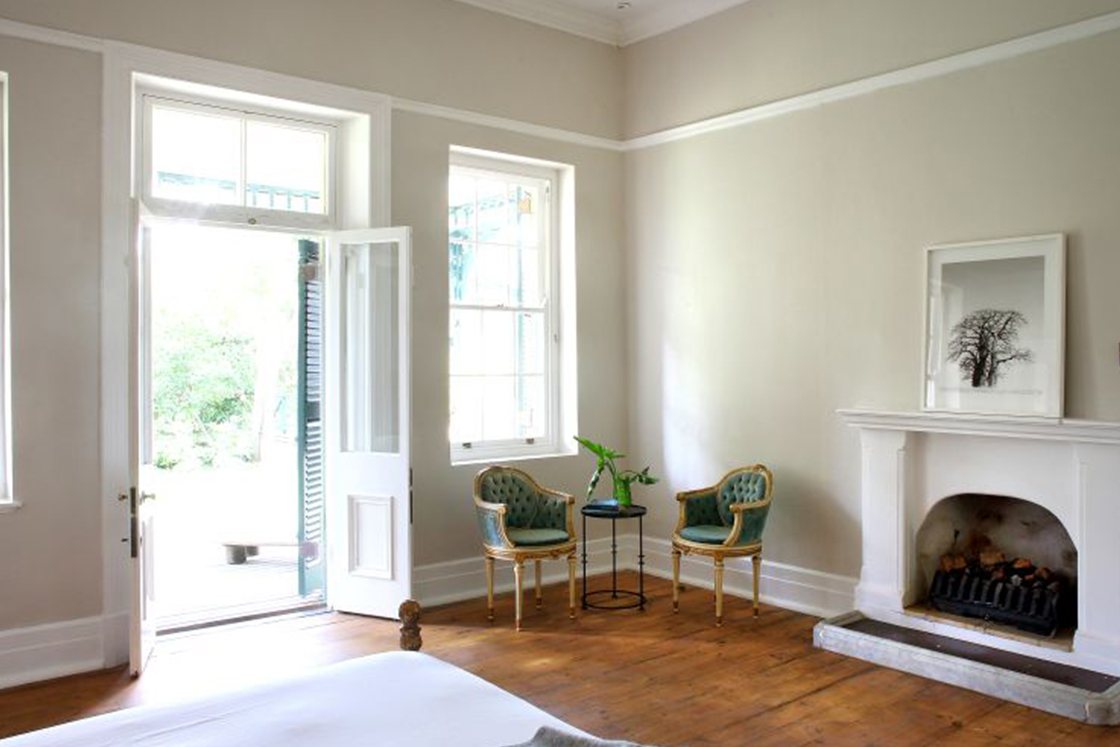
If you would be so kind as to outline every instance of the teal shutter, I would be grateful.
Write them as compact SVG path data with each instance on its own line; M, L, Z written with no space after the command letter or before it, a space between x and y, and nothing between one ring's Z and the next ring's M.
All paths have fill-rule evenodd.
M325 552L324 469L323 432L321 416L322 370L322 282L319 277L320 244L317 240L299 240L300 271L299 276L299 321L297 407L299 486L299 529L301 548L299 574L299 591L302 596L322 594L325 588Z

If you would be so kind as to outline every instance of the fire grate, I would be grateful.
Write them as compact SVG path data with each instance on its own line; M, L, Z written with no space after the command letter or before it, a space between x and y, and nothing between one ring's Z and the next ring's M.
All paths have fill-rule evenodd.
M943 612L1010 625L1026 632L1048 637L1054 635L1059 626L1067 623L1072 605L1073 591L1061 582L1040 583L1024 582L1020 576L993 579L979 568L968 567L949 571L942 569L935 572L929 595L931 606Z

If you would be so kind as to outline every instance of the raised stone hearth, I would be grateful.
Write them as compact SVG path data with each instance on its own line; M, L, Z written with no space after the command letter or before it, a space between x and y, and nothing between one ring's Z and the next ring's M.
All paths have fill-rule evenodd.
M1104 675L1120 676L1120 544L1115 535L1120 522L1120 424L934 413L890 413L844 409L840 417L860 431L862 459L862 568L856 592L857 613L866 619ZM993 506L1022 506L1032 529L992 536L1018 557L1037 552L1036 564L1058 571L1076 588L1076 615L1070 615L1070 627L1051 637L1026 634L979 619L966 620L932 610L927 604L933 565L946 542L945 536L930 544L931 525L944 535L944 522L959 522L968 512L946 501L962 496L1000 496ZM1112 723L1120 687L1076 697L1043 679L991 677L990 662L979 668L928 652L920 656L923 675L1083 720ZM850 629L851 616L822 623L815 640L822 647L915 672L914 668L901 665L900 643ZM1047 688L1055 694L1050 708L1045 704ZM1039 517L1052 516L1050 524L1032 518L1031 510ZM1039 527L1047 529L1046 535L1030 536ZM1020 524L1020 513L1008 524Z

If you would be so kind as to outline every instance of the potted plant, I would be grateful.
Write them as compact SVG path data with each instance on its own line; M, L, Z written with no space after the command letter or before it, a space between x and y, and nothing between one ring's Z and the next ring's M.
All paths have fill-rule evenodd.
M634 482L645 485L651 485L658 482L658 478L650 475L648 466L640 471L618 469L614 461L626 456L588 439L575 436L577 442L597 457L597 466L590 479L587 495L589 502L604 470L609 470L613 483L613 497L620 509L627 509L632 505L631 487Z

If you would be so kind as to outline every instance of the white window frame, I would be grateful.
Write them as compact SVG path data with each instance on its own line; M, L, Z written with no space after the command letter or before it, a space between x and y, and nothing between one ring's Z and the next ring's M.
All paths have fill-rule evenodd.
M544 249L547 270L544 274L545 285L543 289L546 344L544 370L547 416L545 435L538 437L456 443L449 442L451 464L459 464L551 456L569 452L564 445L563 375L561 360L561 217L560 183L562 175L559 169L513 157L505 158L498 154L482 155L452 148L449 161L449 176L455 172L479 175L510 176L542 185L547 245ZM449 340L451 312L458 308L472 309L503 308L485 305L459 304L451 301L448 293ZM450 394L451 373L448 369L447 385ZM447 234L450 246L450 225Z
M10 305L9 214L9 81L7 72L0 72L0 149L0 513L18 509L21 504L15 499L13 481L11 382Z
M329 231L337 226L337 186L339 170L336 156L338 132L337 123L283 110L255 106L249 107L232 102L188 95L178 91L166 92L155 89L140 89L138 110L141 146L137 164L136 184L140 185L142 203L152 215L176 219L189 219L226 224L272 227L317 232ZM193 112L206 112L238 118L244 122L255 121L323 133L326 137L326 177L324 181L324 213L309 213L236 205L219 205L156 197L153 192L152 159L152 110L154 106ZM244 198L246 187L246 129L243 123L239 191Z

